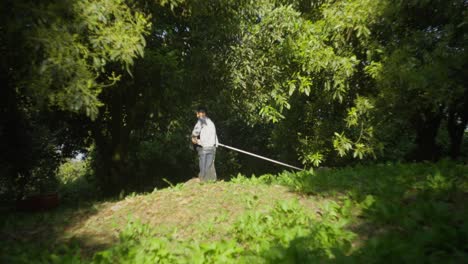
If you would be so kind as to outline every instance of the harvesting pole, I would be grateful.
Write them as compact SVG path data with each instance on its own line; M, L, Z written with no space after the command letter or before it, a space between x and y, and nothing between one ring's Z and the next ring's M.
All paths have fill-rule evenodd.
M219 143L218 142L218 146L219 146L232 150L245 154L258 158L271 162L277 164L287 167L297 170L302 171L303 169L275 160L258 155L247 151L236 148L226 145Z

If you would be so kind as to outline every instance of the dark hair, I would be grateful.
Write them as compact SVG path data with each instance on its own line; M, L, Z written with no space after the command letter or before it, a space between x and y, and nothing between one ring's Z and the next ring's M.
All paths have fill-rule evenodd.
M197 112L200 113L208 114L206 113L208 112L206 107L200 106L197 108Z

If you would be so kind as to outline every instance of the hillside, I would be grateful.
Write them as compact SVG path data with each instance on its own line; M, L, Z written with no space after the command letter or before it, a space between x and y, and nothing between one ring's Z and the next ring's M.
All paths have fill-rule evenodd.
M468 196L468 170L466 166L448 163L433 165L424 164L404 165L383 165L316 172L288 173L248 178L238 176L229 182L201 183L193 181L145 194L131 195L116 201L97 202L81 208L61 208L53 212L32 214L16 213L7 216L2 223L2 261L6 263L191 263L292 263L340 261L379 262L389 259L400 262L451 261L459 263L467 260L468 229L466 200Z
M198 237L205 237L211 240L219 240L227 237L228 229L239 216L250 210L255 206L255 210L261 213L270 210L277 202L291 200L298 200L302 206L312 213L316 204L313 197L304 197L289 191L286 187L277 185L270 186L266 185L250 185L222 182L203 184L190 180L188 183L142 195L129 196L122 200L114 202L105 202L94 206L96 212L81 220L66 227L62 238L74 237L83 241L84 247L91 251L96 247L113 244L118 241L119 234L126 227L128 222L138 221L156 228L157 236L171 236L172 238L185 240Z

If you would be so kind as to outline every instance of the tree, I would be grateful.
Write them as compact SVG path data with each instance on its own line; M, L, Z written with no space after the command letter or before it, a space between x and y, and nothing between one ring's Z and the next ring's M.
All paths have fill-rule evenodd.
M417 160L434 160L440 158L443 154L436 141L437 134L442 130L441 124L446 123L451 145L448 154L455 159L459 157L462 138L467 125L467 110L466 62L467 57L466 44L467 39L466 26L465 1L457 1L400 1L387 7L384 14L386 19L375 25L374 31L382 32L375 37L382 54L375 59L375 64L379 69L376 78L376 85L379 90L378 98L380 106L377 113L394 124L400 123L414 131L416 147L410 157Z
M352 151L354 157L371 157L386 144L387 150L383 154L391 152L397 147L392 142L410 142L414 134L414 151L409 144L399 157L420 160L435 160L443 154L435 141L442 121L447 123L451 143L450 152L453 159L458 156L462 137L466 128L466 75L464 71L466 62L464 1L400 1L395 3L388 1L361 1L325 1L317 5L310 4L306 9L307 1L294 2L294 6L283 6L283 2L261 2L247 24L241 40L234 48L232 75L234 91L242 95L235 98L252 98L238 103L245 104L254 118L258 119L257 113L273 122L283 119L283 111L296 106L291 104L291 95L298 91L308 97L315 92L314 101L295 100L295 102L319 105L313 113L303 112L308 124L315 128L296 142L311 142L312 134L316 134L322 113L331 113L335 99L348 109L334 114L342 117L343 127L332 137L328 131L328 138L333 137L333 146L341 157ZM322 150L314 143L313 149L309 148L302 154L305 159L316 160ZM306 10L307 14L299 14L294 8ZM409 137L409 141L395 138L400 136ZM389 134L388 127L399 127ZM324 140L322 136L312 141L319 142Z
M0 125L2 153L6 156L6 163L1 165L10 184L24 186L35 169L50 166L47 174L51 175L60 163L52 162L51 155L55 157L61 153L65 156L71 153L65 148L78 140L66 140L66 144L61 144L58 138L66 139L68 135L86 136L79 133L72 133L63 130L55 131L56 118L62 117L64 121L80 119L78 115L84 114L91 118L95 118L102 103L98 98L103 89L117 82L125 69L129 71L135 57L142 56L145 43L144 37L150 25L146 16L139 12L132 10L123 0L81 1L49 1L40 3L26 1L2 1L1 51L2 49L1 78L5 85L2 91L1 113L3 117ZM43 142L45 137L49 139L50 148L37 147L37 152L32 151L35 142ZM16 179L21 179L19 184Z

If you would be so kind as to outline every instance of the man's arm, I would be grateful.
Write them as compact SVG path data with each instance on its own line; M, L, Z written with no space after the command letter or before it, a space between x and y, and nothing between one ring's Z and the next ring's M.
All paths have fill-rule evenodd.
M202 126L201 122L202 121L198 120L192 132L191 139L193 144L198 144L198 138L201 132Z

